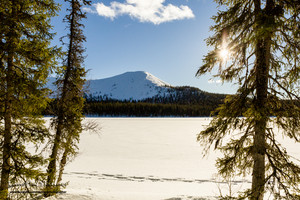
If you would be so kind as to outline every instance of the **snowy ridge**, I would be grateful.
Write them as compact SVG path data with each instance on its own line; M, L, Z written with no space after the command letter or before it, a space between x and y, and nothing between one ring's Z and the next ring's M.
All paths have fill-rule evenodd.
M168 91L169 84L161 80L149 73L141 71L135 72L129 72L109 78L95 80L91 80L87 82L87 94L96 97L100 96L103 98L122 100L140 100L153 97L162 94L167 93Z
M150 81L158 86L164 87L168 86L172 86L171 85L159 79L153 75L147 72L133 72L131 73L135 73L137 74L141 73L141 75L144 74L146 74L146 79Z

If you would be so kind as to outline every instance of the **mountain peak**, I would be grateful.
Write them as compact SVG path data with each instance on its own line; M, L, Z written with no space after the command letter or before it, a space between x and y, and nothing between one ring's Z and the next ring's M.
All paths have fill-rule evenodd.
M140 100L153 97L163 93L166 93L170 85L151 74L151 73L143 71L135 71L133 72L128 72L108 78L88 81L88 86L89 94L93 96L100 96L110 98L110 99L127 100L133 99L134 100Z
M163 87L167 86L171 86L171 85L161 80L150 73L145 71L133 71L129 72L126 72L122 74L113 77L118 77L124 79L134 79L138 81L147 81L147 80L153 83L154 85Z

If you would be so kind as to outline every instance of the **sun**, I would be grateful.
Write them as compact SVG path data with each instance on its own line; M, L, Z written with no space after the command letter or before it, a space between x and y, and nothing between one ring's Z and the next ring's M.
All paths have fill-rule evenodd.
M229 51L227 48L222 48L219 53L219 55L223 62L227 61L229 57L230 52Z

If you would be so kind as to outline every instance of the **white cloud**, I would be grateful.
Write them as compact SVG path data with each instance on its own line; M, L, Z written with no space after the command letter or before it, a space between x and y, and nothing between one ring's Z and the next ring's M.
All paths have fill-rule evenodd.
M92 9L93 8L87 7L83 7L83 11L86 12L90 13L97 14L97 11Z
M133 18L137 19L141 22L149 22L157 25L161 23L176 20L189 19L195 17L191 9L187 6L181 5L180 7L170 4L164 5L165 0L126 0L126 2L122 3L114 1L110 3L110 6L107 6L102 3L97 3L93 5L96 10L97 14L101 16L107 17L113 19L118 16L123 15L128 15ZM89 12L95 13L95 11L89 10L85 10Z
M98 14L105 17L113 19L115 18L117 14L114 9L113 9L110 7L106 6L102 3L98 3L94 5Z

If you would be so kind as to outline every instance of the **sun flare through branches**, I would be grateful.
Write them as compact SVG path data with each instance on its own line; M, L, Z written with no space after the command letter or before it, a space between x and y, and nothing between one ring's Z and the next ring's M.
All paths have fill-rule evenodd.
M223 63L224 63L228 60L230 55L230 51L225 47L221 49L219 53L219 56L222 62Z
M225 31L222 35L222 43L220 48L218 52L218 56L220 60L221 63L225 63L229 60L231 52L230 53L228 42L227 40L228 36L228 35Z
M222 63L226 63L230 58L230 54L231 54L226 41L223 41L222 44L221 49L220 47L218 55L221 62Z

